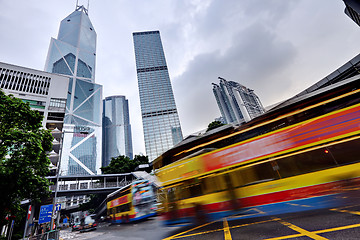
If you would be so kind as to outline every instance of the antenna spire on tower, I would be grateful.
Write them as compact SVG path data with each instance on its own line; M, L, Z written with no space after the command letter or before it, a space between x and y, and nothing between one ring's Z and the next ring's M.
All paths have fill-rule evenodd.
M78 1L79 2L78 0L76 2L76 7L75 11L84 11L85 14L88 15L89 4L89 0L88 0L87 7L86 9L84 5L79 5Z

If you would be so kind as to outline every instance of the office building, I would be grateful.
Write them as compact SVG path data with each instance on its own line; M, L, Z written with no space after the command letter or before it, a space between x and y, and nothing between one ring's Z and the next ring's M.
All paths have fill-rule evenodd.
M47 129L53 130L62 128L64 120L68 86L69 82L69 78L57 74L53 74L41 71L0 62L0 87L7 95L12 94L14 97L22 99L22 101L29 103L31 109L40 112L44 117L42 122L42 126ZM49 157L53 166L57 166L60 147L58 143L62 140L59 137L54 139L52 153Z
M237 123L246 122L264 113L264 109L258 97L254 92L254 91L236 82L232 81L228 81L220 77L219 76L220 83L218 84L213 83L213 92L215 96L220 111L223 118L227 124L232 123Z
M345 14L349 16L354 22L360 26L360 0L343 0L345 4L345 11L344 9Z
M130 122L128 100L123 96L108 96L103 101L103 159L102 166L104 167L109 165L112 157L117 157L120 155L128 156L131 160L133 157L132 141L131 132L131 127Z
M76 6L75 11L61 21L57 39L52 38L51 40L45 67L45 71L59 74L70 77L67 94L67 102L63 130L63 148L61 158L61 164L60 175L89 175L100 174L102 146L102 86L95 83L96 38L97 36L94 28L89 18L87 9L83 6Z
M146 152L150 162L167 150L181 141L183 137L169 75L164 53L159 31L149 31L145 32L137 32L133 33L134 46L135 52L137 74L141 108L144 136Z

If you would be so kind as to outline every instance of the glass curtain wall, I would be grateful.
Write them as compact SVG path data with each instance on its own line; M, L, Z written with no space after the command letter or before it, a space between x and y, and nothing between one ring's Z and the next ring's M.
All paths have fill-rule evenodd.
M174 97L170 80L162 44L159 31L149 31L147 32L139 32L133 33L138 83L142 117L146 153L151 161L181 141L183 137Z
M61 74L69 77L69 84L65 117L63 129L63 150L61 156L61 164L60 175L87 175L100 174L102 146L101 147L102 131L102 86L95 83L96 37L96 33L88 15L87 9L83 6L77 6L76 10L61 21L60 27L57 39L52 38L50 44L49 50L45 67L45 71Z

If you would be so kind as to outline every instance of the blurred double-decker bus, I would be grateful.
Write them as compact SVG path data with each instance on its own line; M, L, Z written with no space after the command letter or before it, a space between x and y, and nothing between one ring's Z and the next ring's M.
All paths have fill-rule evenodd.
M360 77L354 77L287 101L249 122L236 125L226 125L208 132L203 135L189 137L154 160L153 165L161 186L162 219L166 225L204 220L208 221L232 215L239 217L250 217L310 210L334 206L343 198L339 194L352 189L360 180Z
M136 180L131 183L112 193L107 196L107 219L112 223L125 223L145 219L152 216L156 216L156 200L155 189L152 183L147 180Z

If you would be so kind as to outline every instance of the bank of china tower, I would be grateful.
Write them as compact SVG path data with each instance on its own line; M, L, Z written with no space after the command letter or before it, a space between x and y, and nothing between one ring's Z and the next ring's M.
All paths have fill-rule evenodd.
M60 175L89 175L100 174L101 160L102 118L102 86L95 83L96 38L97 35L88 15L88 10L83 6L77 6L74 12L61 21L57 39L52 38L51 40L45 67L45 71L53 73L57 73L69 77L69 83L66 110L63 129L63 142L61 160Z

